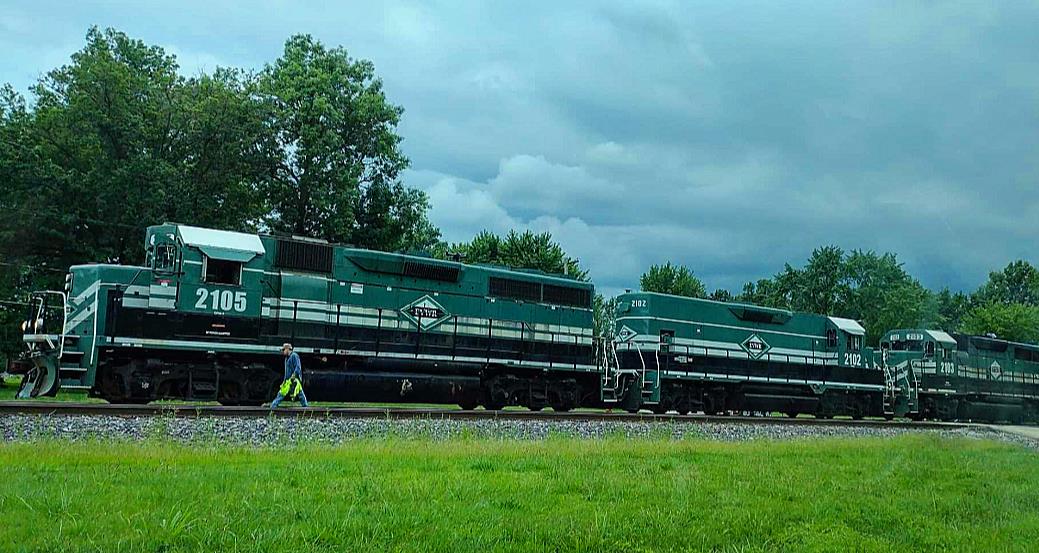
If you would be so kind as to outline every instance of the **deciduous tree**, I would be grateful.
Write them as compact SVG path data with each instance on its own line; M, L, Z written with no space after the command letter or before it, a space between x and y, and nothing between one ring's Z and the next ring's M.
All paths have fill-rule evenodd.
M975 305L983 305L993 303L1016 304L1039 306L1039 270L1024 260L1019 260L1011 263L1001 270L990 273L988 281L979 288L972 296L972 300Z
M671 262L667 262L663 265L653 265L640 277L640 287L642 291L668 294L698 298L705 298L707 294L706 289L702 281L694 275L692 271L684 266L671 264Z
M487 231L480 232L471 242L440 246L437 253L438 257L446 258L454 254L467 263L486 263L521 269L532 269L551 274L566 276L578 280L587 280L587 271L581 268L578 259L568 256L560 245L554 241L550 232L536 233L529 230L520 233L513 230L503 237Z
M963 320L963 332L977 335L994 334L997 338L1021 342L1039 342L1039 307L1018 303L991 303L973 308Z
M258 91L269 104L267 125L271 132L272 171L264 187L272 209L264 221L274 229L377 249L391 250L429 248L437 242L440 233L425 219L429 201L423 192L405 187L399 179L409 162L400 149L401 138L396 131L404 108L389 102L371 61L352 59L344 48L328 48L308 35L294 35L286 41L282 56L263 70L258 79Z

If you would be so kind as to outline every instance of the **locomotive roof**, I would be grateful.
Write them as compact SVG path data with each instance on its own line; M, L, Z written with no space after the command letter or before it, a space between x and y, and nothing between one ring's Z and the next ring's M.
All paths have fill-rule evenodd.
M800 316L812 316L824 318L828 320L839 329L849 334L858 335L865 335L865 329L856 321L851 319L821 315L812 313L795 312L790 310L760 306L748 303L730 302L701 298L697 298L652 292L636 291L638 292L626 292L617 297L632 295L650 295L674 300L713 304L727 308L739 317L743 318L742 312L746 311L758 313L769 313L781 318L784 322L796 314Z
M174 228L184 244L198 248L209 257L234 261L247 262L257 255L265 255L267 252L262 239L320 244L347 251L354 260L359 255L370 258L389 258L450 267L470 267L501 274L531 280L538 280L573 287L593 289L592 283L575 279L569 276L546 273L542 271L514 268L491 264L458 262L404 253L379 251L362 248L299 236L261 233L257 234L211 229L168 222L161 225L150 226L147 233L151 236L158 232L170 232L169 226Z
M855 320L831 316L827 318L839 329L850 334L859 335L865 335L865 329Z
M949 334L941 330L921 329L893 329L888 331L884 335L885 338L893 333L897 333L914 332L928 335L931 339L944 344L955 344L956 342L955 338Z
M956 340L949 334L943 331L939 330L927 330L926 332L933 338L938 342L947 343L956 343Z
M184 225L178 225L177 229L183 242L187 245L198 247L209 257L239 261L247 261L256 255L264 255L266 251L260 239L256 234L252 234L203 228Z

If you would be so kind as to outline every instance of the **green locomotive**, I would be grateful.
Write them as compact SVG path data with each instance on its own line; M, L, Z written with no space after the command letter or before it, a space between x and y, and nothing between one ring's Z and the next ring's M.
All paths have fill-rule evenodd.
M70 267L64 290L33 293L22 331L27 350L17 365L26 374L18 397L52 396L60 389L79 389L113 402L141 403L159 399L215 400L225 404L259 404L273 397L281 379L280 345L290 341L303 359L308 397L321 401L456 403L465 408L523 406L533 409L620 406L630 411L781 412L788 415L909 417L946 420L1039 421L1039 346L924 329L893 330L884 335L878 352L864 346L864 328L854 320L749 305L648 293L624 293L617 298L615 338L601 341L593 338L592 285L559 276L353 248L299 237L229 232L165 223L147 228L145 266L90 264Z
M34 293L23 336L29 349L22 362L28 372L20 396L53 395L60 388L78 388L113 402L144 402L165 398L214 400L227 404L258 404L272 398L281 378L280 344L291 341L304 362L308 394L313 400L459 403L462 407L519 405L564 410L599 399L599 372L594 362L591 284L544 274L364 250L296 237L246 234L170 224L149 227L146 234L146 265L139 267L98 264L74 266L69 270L64 291Z
M909 417L920 419L1039 422L1039 346L1006 341L990 337L953 334L927 329L900 329L887 332L880 342L880 363L892 373L902 396L910 407Z
M853 320L740 304L641 292L619 295L616 325L616 376L606 391L612 391L619 382L625 406L631 409L646 406L657 412L673 410L683 413L699 410L709 414L727 412L783 412L792 417L804 412L826 417L838 415L865 416L895 416L896 400L883 371L871 365L871 352L863 345L864 328ZM622 382L633 379L636 385L626 390Z

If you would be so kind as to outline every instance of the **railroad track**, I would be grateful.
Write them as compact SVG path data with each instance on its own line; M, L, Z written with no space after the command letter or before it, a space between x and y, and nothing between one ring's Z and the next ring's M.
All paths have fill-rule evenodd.
M875 419L836 419L792 418L776 416L725 416L694 414L690 415L589 411L558 412L546 411L505 410L496 411L408 407L300 407L282 408L272 411L267 408L179 404L157 404L141 405L24 401L0 401L0 414L75 415L207 417L265 417L269 416L323 418L438 419L463 419L603 421L634 422L715 423L880 427L907 428L936 428L949 429L976 426L976 423L890 421Z

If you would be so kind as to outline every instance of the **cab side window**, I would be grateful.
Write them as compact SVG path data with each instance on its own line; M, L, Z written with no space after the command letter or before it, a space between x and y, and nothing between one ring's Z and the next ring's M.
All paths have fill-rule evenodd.
M827 342L827 347L832 348L837 347L838 343L837 331L834 329L828 329L826 334Z
M240 285L240 281L242 266L241 262L222 260L207 257L205 259L204 275L203 278L204 282L213 284Z
M933 357L935 353L935 342L926 342L925 347L925 357Z

